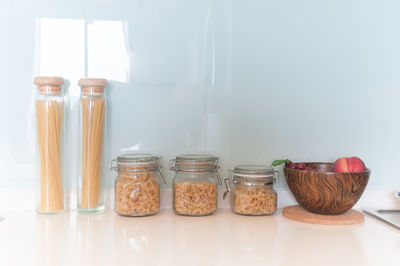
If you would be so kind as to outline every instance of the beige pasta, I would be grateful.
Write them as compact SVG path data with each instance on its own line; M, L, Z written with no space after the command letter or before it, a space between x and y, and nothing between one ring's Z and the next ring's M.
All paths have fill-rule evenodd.
M85 208L93 208L97 206L99 202L100 179L101 175L101 162L103 142L103 133L105 110L105 102L104 98L87 97L81 99L82 111L82 175L81 202L80 207Z
M234 193L231 196L232 204L234 212L241 214L254 215L271 214L275 212L277 208L277 198L276 194L272 189L263 187L250 186L242 185L238 184L232 192Z
M175 182L174 187L174 207L176 212L180 214L191 215L204 215L213 213L217 208L217 186L215 183L199 182Z
M140 216L149 215L157 212L160 207L160 190L159 185L156 179L156 172L142 172L138 173L120 172L115 185L115 211L119 214L129 216Z
M64 210L61 164L61 133L63 117L63 104L53 100L38 100L36 103L36 111L37 133L39 155L40 167L40 194L38 211L43 213L56 212Z

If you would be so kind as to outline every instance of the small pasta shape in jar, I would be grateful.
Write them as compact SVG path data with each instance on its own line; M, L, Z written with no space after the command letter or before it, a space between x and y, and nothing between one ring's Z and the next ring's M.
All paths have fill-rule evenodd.
M271 214L275 212L277 208L277 196L275 192L270 188L258 187L254 187L243 185L237 185L234 191L231 196L232 203L232 207L234 212L239 214L256 215Z
M118 176L115 182L115 204L114 208L117 213L124 216L145 216L155 214L160 208L160 187L157 181L157 171L161 174L160 169L159 158L158 156L143 154L129 154L117 157L117 165L114 169L118 171Z
M235 167L233 171L231 171L232 175L224 180L227 189L224 195L224 200L229 192L230 192L231 205L232 211L238 214L249 215L267 215L275 213L277 209L277 192L273 189L274 175L277 172L272 169L265 166L253 165L241 165Z
M177 156L175 160L171 160L170 169L176 172L174 179L173 203L174 211L179 215L198 216L209 215L213 213L217 210L217 179L221 184L218 172L218 158L210 155L193 154Z
M174 207L177 212L181 214L190 215L204 215L212 213L216 211L217 207L217 185L212 183L202 182L175 182L174 187Z

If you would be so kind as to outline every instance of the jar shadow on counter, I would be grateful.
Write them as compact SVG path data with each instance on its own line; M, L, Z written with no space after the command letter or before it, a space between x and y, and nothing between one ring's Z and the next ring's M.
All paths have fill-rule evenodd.
M188 216L174 215L170 228L172 235L170 239L173 248L171 251L174 258L179 258L180 265L221 265L217 259L220 254L219 251L218 234L220 217L218 212L217 214L196 217L192 216Z
M163 265L167 260L170 253L169 249L170 245L168 236L170 228L169 227L171 216L171 212L168 210L161 209L158 213L151 216L139 217L129 217L117 215L118 214L113 215L113 243L115 255L113 261L113 265L133 265L134 262L141 262L145 265Z
M62 263L68 261L72 256L74 249L69 250L66 246L66 243L72 238L73 240L73 233L74 228L71 227L69 218L71 217L71 213L62 213L64 214L46 216L38 215L35 218L36 225L35 226L35 233L38 237L35 237L36 243L34 249L39 248L35 251L34 258L34 265L66 265Z
M74 262L79 261L83 265L111 265L112 253L109 251L114 249L114 245L109 239L113 239L114 231L112 218L115 214L111 212L107 212L100 215L93 215L76 213L75 218L71 219L77 225L72 225L77 227L74 242L71 243L76 243L76 249L75 253L71 255L70 261Z
M226 232L230 235L226 236L230 241L229 250L226 250L227 255L231 254L232 263L239 265L257 265L261 263L269 262L273 261L273 256L276 243L276 233L277 227L275 215L265 216L250 216L236 215L235 213L235 217L227 220L225 224L227 228Z

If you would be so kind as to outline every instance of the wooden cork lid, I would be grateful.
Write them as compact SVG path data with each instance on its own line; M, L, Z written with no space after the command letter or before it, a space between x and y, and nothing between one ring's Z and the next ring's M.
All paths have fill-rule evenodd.
M61 85L65 84L64 83L64 79L61 77L41 76L37 76L39 77L35 77L33 83L38 86L37 88L40 93L43 94L56 94L60 93L61 89Z
M282 211L283 216L291 220L306 223L312 224L329 225L348 225L359 224L364 222L364 215L360 212L354 210L350 210L342 214L338 215L325 215L315 214L307 211L298 205L284 208Z
M94 78L83 78L85 79L80 79L78 84L79 84L80 87L100 87L100 88L108 86L107 85L107 81L106 79Z
M82 92L84 95L93 96L99 96L103 95L104 91L104 89L107 85L107 81L106 79L92 78L87 78L83 79L80 79L78 83L81 88L82 88Z
M34 84L40 86L60 86L64 84L64 79L61 77L40 76L39 76L34 78Z

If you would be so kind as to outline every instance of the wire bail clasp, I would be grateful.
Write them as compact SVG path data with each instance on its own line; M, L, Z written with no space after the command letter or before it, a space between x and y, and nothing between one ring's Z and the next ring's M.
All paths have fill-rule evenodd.
M117 171L118 169L119 168L115 165L114 164L117 160L118 159L115 159L111 160L110 166L110 170L113 171Z
M166 180L161 170L161 168L164 166L160 165L158 168L158 170L157 170L160 175L162 180L164 184L166 184Z
M273 179L274 183L280 183L281 182L280 177L279 171L274 171L274 174L278 174L277 175L277 177L274 176L276 175L274 175Z
M172 171L176 171L175 165L176 161L176 159L171 159L169 162L169 169Z
M226 190L223 195L223 200L225 200L227 196L230 191L230 185L232 173L232 170L229 169L227 170L229 174L228 173L228 177L224 179L224 183L225 183Z
M217 178L218 184L221 185L222 185L222 180L220 176L218 171L220 168L220 166L218 165L216 165L215 170L215 174Z

